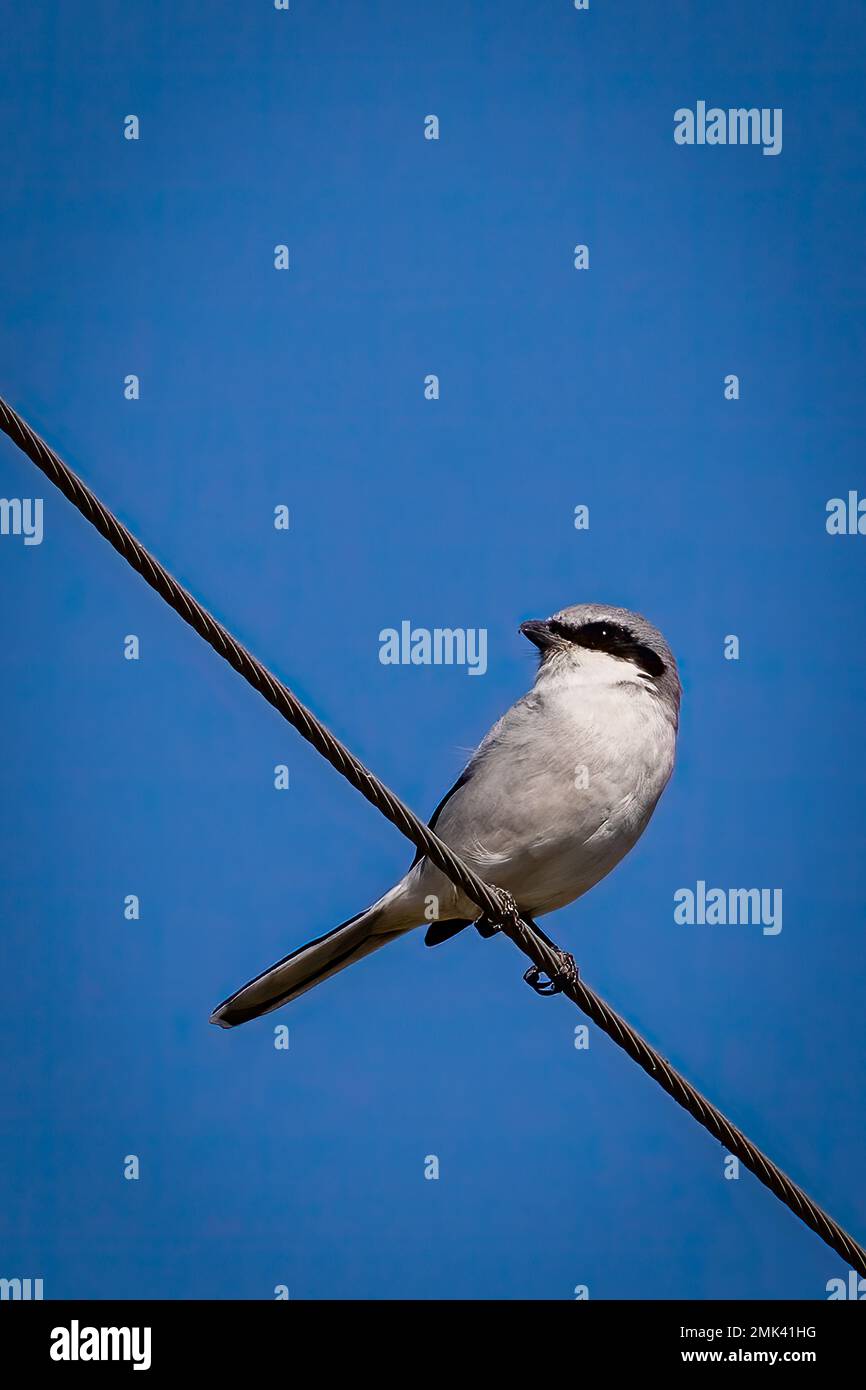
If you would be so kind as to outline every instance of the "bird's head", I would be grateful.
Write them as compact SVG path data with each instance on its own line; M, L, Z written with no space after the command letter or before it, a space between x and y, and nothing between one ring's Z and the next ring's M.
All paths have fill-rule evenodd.
M642 685L654 691L668 703L675 717L678 713L681 687L674 655L661 633L640 615L627 609L598 604L583 604L562 609L547 619L524 622L519 629L538 649L540 656L538 678L577 677L584 684L616 686L626 684Z

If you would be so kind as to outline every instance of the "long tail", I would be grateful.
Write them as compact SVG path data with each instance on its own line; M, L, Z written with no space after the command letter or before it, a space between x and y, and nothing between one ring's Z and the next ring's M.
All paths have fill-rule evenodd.
M319 938L299 948L242 987L217 1007L209 1021L224 1028L231 1028L276 1009L296 998L314 986L409 930L411 926L401 926L391 930L384 929L386 899L382 900Z

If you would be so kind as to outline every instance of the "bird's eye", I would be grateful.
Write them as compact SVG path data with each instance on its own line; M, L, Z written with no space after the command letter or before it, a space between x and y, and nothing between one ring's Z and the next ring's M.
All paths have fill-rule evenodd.
M579 644L591 647L602 647L612 649L626 646L633 641L631 633L619 625L602 622L590 622L584 624L578 631L575 639Z
M616 623L598 621L585 623L572 634L572 640L578 645L591 649L605 651L612 655L632 662L653 677L659 676L665 669L665 664L656 652L638 641L635 636L628 628Z

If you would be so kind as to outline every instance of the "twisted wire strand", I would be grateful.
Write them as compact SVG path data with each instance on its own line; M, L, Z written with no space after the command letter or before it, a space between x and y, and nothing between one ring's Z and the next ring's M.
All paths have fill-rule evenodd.
M485 882L364 765L305 707L294 694L243 646L181 586L8 403L0 397L0 427L148 584L343 776L478 906L483 916L498 928L551 980L562 971L562 953L545 943L521 917L510 895ZM735 1156L804 1223L861 1275L866 1276L866 1251L854 1239L696 1089L672 1065L580 978L568 979L561 991L622 1049L683 1108Z

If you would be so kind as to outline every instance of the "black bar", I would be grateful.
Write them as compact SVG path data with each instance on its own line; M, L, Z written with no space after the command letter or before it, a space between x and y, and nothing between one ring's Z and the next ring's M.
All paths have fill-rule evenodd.
M439 1364L450 1380L480 1358L487 1379L501 1366L509 1375L526 1359L538 1374L555 1374L563 1356L575 1375L600 1361L606 1370L651 1374L679 1367L800 1364L826 1375L859 1365L864 1329L863 1311L850 1306L866 1298L857 1283L852 1298L817 1302L682 1301L490 1302L330 1302L22 1301L0 1303L0 1340L4 1365L64 1378L133 1372L137 1360L141 1371L157 1378L186 1370L214 1377L216 1383L260 1383L274 1371L289 1384L321 1374L363 1378L386 1368L398 1379L430 1378ZM85 1359L95 1350L105 1359Z

